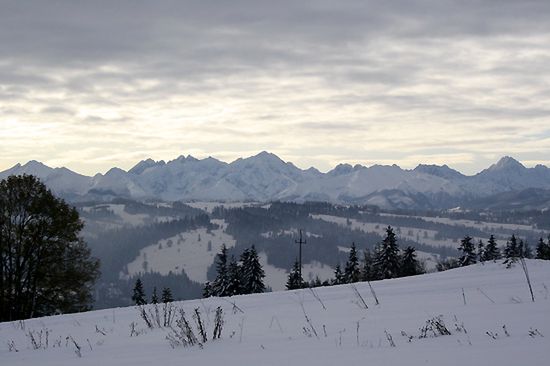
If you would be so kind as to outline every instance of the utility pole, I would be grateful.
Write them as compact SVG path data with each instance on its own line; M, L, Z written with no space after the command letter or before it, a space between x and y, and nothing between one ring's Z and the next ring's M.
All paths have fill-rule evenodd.
M306 244L306 240L304 239L302 239L302 231L300 228L299 233L299 240L295 240L295 244L299 244L299 276L300 280L303 280L302 275L302 244Z

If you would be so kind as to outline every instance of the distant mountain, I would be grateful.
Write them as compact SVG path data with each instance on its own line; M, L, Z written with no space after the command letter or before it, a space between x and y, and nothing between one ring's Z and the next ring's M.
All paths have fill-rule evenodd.
M528 192L529 189L550 190L550 169L541 165L528 169L512 157L504 157L488 168L473 176L467 176L445 165L420 165L409 171L394 165L388 166L376 165L369 167L358 165L340 164L327 173L322 173L314 168L303 170L271 153L265 151L251 157L238 159L229 164L213 158L197 159L191 156L181 156L174 160L167 162L149 159L141 161L128 171L114 168L103 174L87 177L63 168L51 168L39 162L31 161L24 165L18 164L0 174L0 180L12 174L33 174L38 176L56 193L70 200L109 200L115 197L122 197L142 200L147 199L168 201L189 200L220 201L326 201L350 204L370 204L388 208L447 208L461 205L481 199L492 200L510 196L498 194ZM490 206L499 206L495 203L485 202Z

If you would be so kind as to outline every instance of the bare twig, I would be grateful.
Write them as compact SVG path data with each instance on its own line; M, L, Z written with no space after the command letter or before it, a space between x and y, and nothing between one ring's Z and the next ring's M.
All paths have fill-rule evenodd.
M326 309L326 308L323 302L318 295L313 289L314 288L309 288L309 289L313 296L322 306L325 311Z
M371 291L371 293L373 296L375 300L375 305L379 305L379 301L375 292L369 280L368 283L368 284Z
M491 303L495 303L493 299L488 296L482 289L478 288L476 289L481 292L485 297L491 301Z
M351 284L350 286L353 290L357 297L359 298L365 309L368 309L368 306L363 298L354 284Z
M535 300L533 292L529 275L525 258L521 257L520 260L521 265L525 275L529 288L532 300L532 302L535 302Z
M221 297L221 299L229 303L233 306L233 313L236 314L237 312L237 311L244 314L245 313L242 309L237 306L235 302L230 301L227 299L223 297Z
M317 332L310 319L307 314L302 302L300 302L300 305L304 314L304 316L308 325L310 329L317 339L319 339L319 337Z

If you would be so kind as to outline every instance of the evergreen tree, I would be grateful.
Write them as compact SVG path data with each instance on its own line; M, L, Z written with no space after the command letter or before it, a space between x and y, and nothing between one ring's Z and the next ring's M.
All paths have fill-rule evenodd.
M476 252L474 244L472 242L472 237L467 236L461 240L461 246L457 249L463 253L459 258L460 266L467 266L476 263Z
M539 259L550 260L550 239L549 237L548 244L545 243L542 237L541 237L536 248L536 259Z
M494 235L491 235L488 241L483 254L483 260L486 261L495 261L501 258L501 254L496 242Z
M353 283L361 281L361 273L359 265L359 261L355 245L355 243L352 243L351 249L349 253L348 260L345 265L344 274L345 283Z
M252 293L263 293L265 290L265 285L263 281L265 277L265 273L263 269L259 260L258 254L256 250L254 244L248 251L248 252L242 259L241 271L242 279L242 285L243 293L249 294Z
M151 300L152 305L153 304L157 304L158 302L157 290L156 285L153 289Z
M363 262L362 275L362 280L365 281L370 281L377 280L378 278L377 269L376 271L375 261L373 257L372 252L367 248L364 252Z
M141 279L137 278L133 291L132 300L138 306L146 304L145 295L142 282Z
M485 250L485 246L482 240L480 239L478 243L477 250L477 260L480 262L484 262L485 255L484 254Z
M227 261L227 249L224 243L219 254L217 254L216 259L216 268L217 274L216 278L212 284L211 289L212 295L221 297L224 296L228 296L229 278L228 274Z
M170 288L166 287L164 287L162 291L162 293L161 298L163 303L167 303L175 301L174 300Z
M400 271L400 276L411 276L424 273L424 271L421 264L417 260L416 250L414 247L408 246L404 251L402 255Z
M297 289L305 287L305 284L300 274L300 265L298 261L296 260L289 274L286 286L287 290L290 290Z
M396 238L392 228L389 225L386 231L386 236L380 244L377 249L375 260L375 266L381 278L381 279L394 278L399 275L399 248L397 244Z
M512 264L519 260L519 257L520 259L522 252L521 254L522 249L515 236L516 235L512 235L512 236L507 242L504 251L504 255L505 259L504 264L506 264L508 269L509 268L513 265Z
M343 273L342 273L340 264L337 264L335 268L334 274L334 278L332 282L334 285L338 285L346 283L345 282L345 278Z
M232 256L228 267L228 271L229 283L227 291L229 296L238 295L243 293L241 277L241 268L238 264L234 256Z
M212 293L211 283L208 281L207 281L204 286L202 296L204 297L202 298L207 298L213 296Z

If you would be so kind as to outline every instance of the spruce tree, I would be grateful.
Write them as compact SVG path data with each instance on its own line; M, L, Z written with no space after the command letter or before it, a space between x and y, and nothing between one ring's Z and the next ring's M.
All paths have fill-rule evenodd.
M243 292L241 277L241 268L238 264L234 256L232 256L228 267L228 277L229 282L227 291L229 296L238 295L242 294Z
M174 300L170 288L166 287L164 287L162 291L161 299L163 303L167 303L175 301Z
M355 245L355 243L352 243L351 249L349 253L348 260L345 266L344 275L345 283L353 283L361 281L361 273L359 265L359 261Z
M300 265L298 261L299 260L296 260L289 274L288 279L286 285L287 290L292 290L301 288L305 287L304 284L305 286L303 279L300 274Z
M133 289L132 301L137 305L140 306L146 304L145 295L142 282L141 279L138 278Z
M254 245L252 245L247 254L242 260L241 270L242 278L242 286L244 293L250 294L251 293L263 293L265 290L265 285L263 281L265 277L265 273L263 269L259 260L259 257Z
M152 305L153 304L157 304L158 302L158 298L156 285L153 289L151 300Z
M399 274L399 248L397 244L396 238L392 228L389 225L386 231L386 236L377 248L377 251L375 255L375 266L381 278L381 279L396 278Z
M345 282L345 278L343 273L342 273L340 264L337 264L335 268L334 274L334 278L332 282L332 284L337 285L344 284Z
M521 256L521 247L516 238L515 235L511 235L513 236L507 241L504 251L504 255L505 259L504 264L506 264L508 269L509 268L517 261L518 261Z
M202 294L203 298L207 298L213 296L212 293L211 283L208 280L204 285L203 291Z
M501 258L501 254L496 242L494 235L491 235L488 241L483 254L483 260L486 261L495 261Z
M424 273L422 266L417 259L416 250L414 247L408 246L403 252L401 261L400 272L400 276L404 277L405 276L411 276Z
M362 279L364 281L370 281L377 280L378 278L377 269L376 271L375 261L371 251L367 248L368 249L365 249L363 258Z
M549 237L548 244L545 243L542 237L541 237L536 248L536 259L550 260L550 239Z
M216 259L216 268L217 274L216 278L213 282L211 287L211 291L212 295L221 297L224 296L228 296L229 278L228 274L227 261L227 249L224 243L221 249L220 253L217 254Z
M478 243L477 250L477 259L479 262L483 262L485 261L484 257L485 259L484 251L485 253L485 246L482 240L480 239Z
M461 240L461 246L457 249L463 253L459 258L460 266L467 266L476 263L476 253L474 244L472 242L472 237L467 236Z

